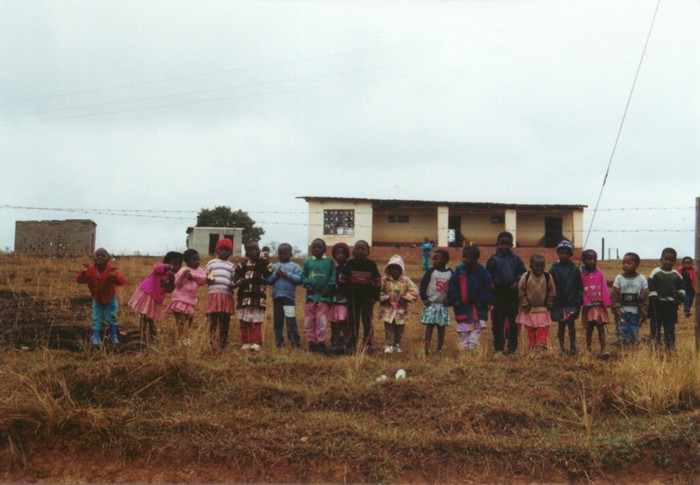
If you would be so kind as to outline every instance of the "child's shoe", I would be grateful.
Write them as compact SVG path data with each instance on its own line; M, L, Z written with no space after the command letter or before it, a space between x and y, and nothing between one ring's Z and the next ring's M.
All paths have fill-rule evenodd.
M250 344L250 350L254 352L258 352L261 350L261 346L259 344L255 343L254 344Z
M91 343L93 346L97 346L101 345L102 341L101 334L100 336L100 331L94 329L91 338Z
M241 350L242 350L246 351L251 349L251 344L250 344L247 343L242 345Z
M110 325L110 339L109 337L110 344L115 345L119 344L120 342L118 338L118 326L116 325Z
M394 347L392 346L387 345L384 350L384 353L390 354L388 353L394 353Z
M402 350L399 344L396 344L394 347L393 352L396 353L402 353Z

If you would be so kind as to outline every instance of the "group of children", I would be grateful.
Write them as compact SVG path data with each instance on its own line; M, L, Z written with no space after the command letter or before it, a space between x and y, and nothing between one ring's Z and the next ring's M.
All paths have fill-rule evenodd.
M558 259L546 273L544 256L535 253L530 259L530 271L513 251L513 235L503 231L497 238L496 252L483 267L478 246L464 246L461 263L453 270L448 267L449 253L439 248L431 252L430 262L418 286L405 274L404 260L395 254L385 266L383 276L370 256L370 245L365 241L356 241L351 254L347 243L335 243L328 258L326 244L321 238L311 242L310 255L301 267L291 261L292 247L287 243L278 246L278 262L271 264L267 250L253 241L245 244L245 257L238 265L228 261L234 249L231 240L223 239L216 244L215 257L200 269L200 256L193 248L181 253L169 252L135 291L128 304L139 315L143 343L154 343L167 293L173 294L164 312L174 316L178 341L188 346L199 287L207 286L205 311L209 319L210 340L222 349L227 346L231 315L235 312L240 324L242 350L261 351L269 285L273 304L275 344L284 347L284 324L289 345L295 348L302 346L296 319L296 285L305 288L304 329L310 352L344 355L358 352L373 353L373 306L379 305L378 317L385 327L385 353L400 353L409 305L419 299L424 303L420 321L425 327L425 353L430 355L433 332L437 329L437 354L441 356L452 307L460 348L472 351L479 347L480 333L486 326L491 311L495 354L513 354L518 348L519 326L525 327L530 349L546 350L550 326L557 321L559 345L563 353L577 353L575 320L581 315L586 334L587 349L591 351L593 335L597 331L601 354L605 357L606 325L611 321L607 310L612 308L619 345L636 345L640 326L649 316L652 341L660 345L662 332L666 349L674 349L678 304L682 302L688 317L696 285L692 259L686 258L676 271L676 251L669 247L662 251L661 266L653 270L648 279L636 272L641 260L635 252L623 255L622 272L615 278L610 293L603 272L598 268L596 251L583 250L581 270L571 260L575 246L564 240L555 248ZM109 262L110 256L102 247L95 252L93 265L84 265L76 281L88 284L93 298L93 345L101 345L103 321L108 323L110 344L119 344L115 289L127 281ZM325 346L330 325L330 350Z

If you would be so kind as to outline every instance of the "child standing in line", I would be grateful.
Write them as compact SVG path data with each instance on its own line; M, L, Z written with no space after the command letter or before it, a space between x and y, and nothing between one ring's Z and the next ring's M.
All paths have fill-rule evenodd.
M623 346L636 345L640 326L646 319L649 293L647 279L636 272L640 264L640 258L638 254L629 251L622 258L622 273L617 275L613 283L611 294L611 306L615 316L616 330L618 337L618 344Z
M504 352L510 354L517 351L519 328L515 323L519 308L518 283L521 277L526 271L525 265L520 257L513 252L513 236L510 232L504 231L497 236L496 247L496 253L487 260L486 267L492 278L494 285L494 298L492 314L492 328L494 340L494 348L497 354ZM507 330L508 350L505 350L506 332L506 319L508 323Z
M405 319L408 312L408 305L418 299L418 289L411 279L404 274L404 262L400 255L393 255L385 267L385 275L382 279L382 286L380 292L380 302L379 319L384 322L386 342L384 353L402 353L400 344L405 328Z
M671 247L663 249L660 261L661 265L652 271L649 278L650 318L650 326L652 341L659 346L661 342L661 332L663 327L665 349L672 351L675 347L675 326L678 320L678 305L684 301L685 295L683 278L674 268L677 258L677 252Z
M302 284L302 270L296 263L290 261L292 253L292 246L287 243L283 243L278 246L278 253L279 261L272 266L272 274L267 278L267 283L272 285L272 292L274 319L274 330L277 349L284 346L284 324L286 318L287 328L287 337L290 344L293 348L299 348L300 340L296 318L296 286Z
M531 350L547 350L549 329L552 323L550 314L556 294L556 288L552 276L545 272L545 257L540 254L533 254L530 259L530 270L523 275L519 282L518 289L520 304L520 310L516 318L516 323L524 326L527 332L528 345Z
M581 272L571 260L573 255L574 245L568 241L561 241L555 249L559 261L554 263L550 269L550 273L554 280L556 291L554 306L551 311L551 317L553 321L558 321L558 338L562 353L566 353L565 342L565 335L568 327L570 344L569 353L574 356L577 352L576 343L575 321L578 317L583 300Z
M422 270L427 271L430 266L431 256L431 252L433 248L433 244L430 241L429 237L426 236L421 246L422 256Z
M166 312L174 315L176 326L176 337L179 342L188 347L191 343L189 335L193 320L197 300L196 296L199 288L207 284L207 277L204 271L200 266L200 257L198 252L193 249L187 249L183 254L183 259L185 264L175 275L174 284L175 288L172 293L171 300L166 309Z
M421 318L421 324L425 325L425 352L428 356L431 352L431 341L434 328L437 328L438 338L436 355L441 356L444 343L445 329L449 324L449 315L448 300L449 282L453 273L447 266L449 259L449 253L445 250L439 249L434 252L432 259L433 266L422 277L419 290L424 307Z
M250 350L257 352L261 350L263 341L262 325L265 320L266 310L267 288L266 279L272 274L271 267L267 254L262 258L260 247L256 241L250 241L245 244L245 259L236 267L234 277L234 286L238 287L237 296L237 316L239 320L241 332L242 350Z
M611 306L611 300L607 287L607 283L602 270L597 269L597 254L592 248L582 252L583 267L581 271L583 292L582 324L586 330L586 343L588 352L592 352L592 339L593 331L597 329L601 356L605 357L609 355L605 350L606 330L605 326L610 321L607 309Z
M481 252L478 247L473 245L464 247L462 255L462 263L457 265L449 283L448 299L454 306L455 319L457 323L457 332L461 348L471 351L478 349L481 330L485 328L488 317L488 306L493 303L493 285L490 273L478 261Z
M110 343L114 345L119 344L118 335L118 323L116 317L118 306L116 295L116 287L126 285L126 278L109 262L110 256L106 249L98 248L94 254L92 264L83 263L81 271L76 274L76 282L80 284L87 284L93 300L92 305L92 324L93 332L91 338L91 344L98 347L102 342L102 329L105 322L109 325Z
M335 355L342 355L348 352L349 342L351 337L351 333L348 328L348 301L344 294L342 294L336 285L332 292L329 320L331 327L331 341L332 353ZM342 272L350 255L349 247L346 243L340 242L334 245L332 249L332 257L335 262L336 276Z
M311 242L311 257L306 259L303 266L302 279L303 284L307 291L305 307L305 330L310 352L326 353L325 341L327 336L328 317L330 310L331 294L336 284L336 268L333 260L325 256L326 242L318 237Z
M233 244L231 240L225 238L218 241L215 248L216 258L209 261L206 266L205 271L207 278L207 296L205 308L205 312L209 317L209 324L210 344L215 341L217 330L219 335L219 345L222 351L226 347L228 338L231 316L234 311L233 293L235 270L235 265L228 260L233 252Z
M171 251L164 256L163 263L154 266L150 274L137 288L128 302L128 306L141 315L140 319L141 339L142 344L153 344L157 335L157 325L162 320L163 312L163 304L166 294L172 292L175 287L175 273L179 271L183 260L182 253Z
M684 314L686 318L691 316L691 310L695 296L696 280L696 275L692 257L685 256L682 260L682 265L677 268L677 270L681 275L683 279L685 292L684 305Z
M349 346L352 352L356 352L359 339L360 322L363 328L363 337L362 346L358 351L372 354L372 339L373 335L372 320L373 307L378 298L382 281L376 263L368 258L370 251L369 244L363 240L358 240L355 244L353 250L353 258L348 261L343 271L339 276L339 280L342 285L341 289L348 299L348 319L350 323L352 332Z

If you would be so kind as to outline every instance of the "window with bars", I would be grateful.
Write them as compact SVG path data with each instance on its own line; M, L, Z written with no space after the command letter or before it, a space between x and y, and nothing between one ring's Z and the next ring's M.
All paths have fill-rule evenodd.
M324 210L324 235L354 235L354 210Z

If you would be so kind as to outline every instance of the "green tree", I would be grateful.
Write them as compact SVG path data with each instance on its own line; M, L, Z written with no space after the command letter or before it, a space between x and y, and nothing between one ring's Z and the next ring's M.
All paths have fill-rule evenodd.
M233 211L229 206L218 206L213 209L202 208L197 217L196 227L238 227L243 228L243 238L244 242L252 240L259 241L261 237L265 232L263 228L255 226L255 222L246 211L241 210Z

